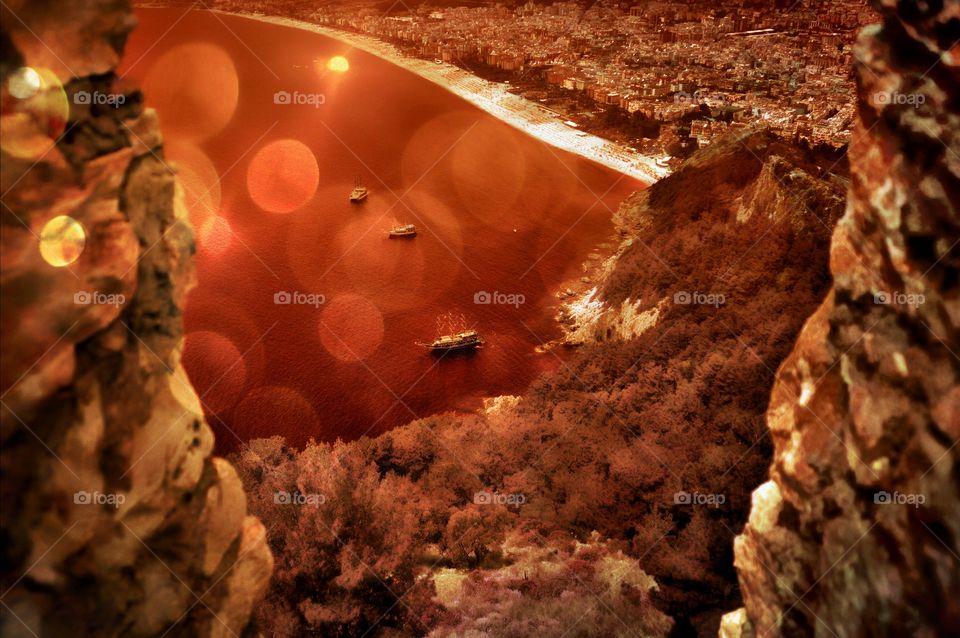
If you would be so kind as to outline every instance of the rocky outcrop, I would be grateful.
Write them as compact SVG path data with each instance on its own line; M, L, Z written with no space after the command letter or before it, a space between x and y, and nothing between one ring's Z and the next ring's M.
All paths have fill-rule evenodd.
M735 543L735 555L748 623L738 622L743 612L725 619L723 635L798 636L915 636L956 635L960 630L960 420L960 216L956 207L960 199L960 56L960 6L956 2L908 3L874 0L884 23L864 30L856 49L860 114L849 153L852 177L846 213L832 237L831 266L835 281L831 294L807 323L791 355L778 371L767 418L775 449L769 480L754 492L749 522Z
M259 520L247 515L245 493L234 469L225 461L210 457L214 439L180 364L183 304L193 280L193 238L171 169L164 160L157 120L134 89L112 75L133 20L127 1L100 0L81 3L11 2L3 7L2 58L2 253L3 348L2 361L3 616L0 631L4 636L239 636L250 630L251 609L264 595L273 561ZM67 232L52 233L48 222L62 215L72 219Z
M737 212L737 222L744 224L756 215L762 215L771 223L788 223L799 233L816 226L829 216L829 211L838 203L842 204L836 193L846 186L845 180L825 173L821 178L815 177L781 156L773 154L766 159L756 181L740 200L740 206Z
M689 249L692 225L705 219L750 239L739 255L701 231L702 246L697 251L707 259L716 258L729 265L715 274L732 275L735 265L749 271L749 262L743 262L760 243L768 254L786 253L808 242L810 255L825 250L831 227L842 212L846 179L823 168L828 165L842 173L846 166L844 160L825 157L784 141L763 128L747 128L730 133L692 155L675 173L624 200L613 218L622 238L612 255L588 269L589 276L557 295L563 300L555 319L564 327L563 344L571 346L636 339L658 324L672 304L686 302L675 300L666 288L681 278L674 267L654 289L637 288L632 282L636 269L655 270L665 264L653 245L666 237L678 240L671 255ZM709 282L718 289L739 288L723 278ZM708 273L715 262L697 269L701 276ZM692 296L699 289L690 287L678 292ZM784 282L797 274L784 272Z
M659 305L641 311L642 300L633 301L625 298L618 307L608 308L604 302L597 298L598 289L594 287L576 298L564 304L556 319L564 325L566 332L563 342L567 345L580 345L590 343L597 343L607 340L626 340L638 337L656 324L660 311ZM662 299L661 305L667 301Z

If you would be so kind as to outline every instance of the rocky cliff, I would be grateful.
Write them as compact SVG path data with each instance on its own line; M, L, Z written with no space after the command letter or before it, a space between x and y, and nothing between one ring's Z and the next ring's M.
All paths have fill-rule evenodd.
M804 327L793 352L779 370L767 416L775 450L769 480L754 492L749 523L735 542L735 561L746 609L727 616L720 635L801 636L915 636L956 635L960 630L960 386L960 214L960 100L960 5L956 2L902 3L874 0L884 23L864 30L856 48L859 116L850 153L852 179L846 213L834 233L831 252L833 291Z
M564 300L557 317L565 329L564 343L571 346L637 338L663 320L669 313L677 283L686 294L709 287L727 297L735 293L754 300L765 284L819 286L819 257L825 255L830 231L843 209L843 194L847 186L844 158L825 157L786 142L762 127L751 127L730 133L690 157L675 173L624 200L614 218L622 239L615 253L588 272L590 284L558 294ZM807 271L793 268L776 258L806 250ZM685 258L680 269L664 262L681 253ZM662 254L657 244L673 242ZM751 283L736 280L743 274ZM725 228L730 237L719 237ZM769 276L779 272L776 283Z
M214 439L179 363L182 344L181 310L193 277L193 237L179 198L175 175L164 160L158 123L135 89L113 75L133 20L127 1L101 0L82 3L12 2L3 5L3 30L0 34L0 73L3 81L2 138L2 389L2 635L7 636L223 636L249 633L251 611L266 589L273 564L260 521L246 514L246 498L236 472L224 460L210 457Z

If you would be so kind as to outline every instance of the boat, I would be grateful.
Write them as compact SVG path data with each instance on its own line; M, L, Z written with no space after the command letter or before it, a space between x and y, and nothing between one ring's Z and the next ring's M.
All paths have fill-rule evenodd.
M358 203L366 199L369 193L368 189L362 185L361 177L357 177L355 181L355 186L351 192L349 198L351 203Z
M395 226L388 232L389 238L401 238L412 237L417 234L416 226L412 224L407 224L405 225Z
M467 328L466 317L452 313L441 314L437 319L437 336L432 342L417 342L416 345L427 348L434 352L465 351L476 349L483 345L484 341L476 329Z
M484 342L482 338L476 330L466 330L458 333L439 336L431 342L427 343L418 343L417 345L431 349L433 351L442 351L463 350L479 348Z

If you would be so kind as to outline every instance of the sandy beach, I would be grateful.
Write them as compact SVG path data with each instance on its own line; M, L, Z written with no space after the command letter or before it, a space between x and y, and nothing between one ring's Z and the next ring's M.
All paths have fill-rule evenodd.
M242 17L255 20L309 31L332 38L388 61L442 87L506 123L547 144L585 158L649 184L669 174L670 170L657 165L654 158L641 155L623 146L567 125L558 114L542 106L507 91L507 85L491 82L477 77L451 64L432 62L404 55L392 45L369 36L347 32L291 18L211 10L211 12ZM139 6L163 6L145 3Z

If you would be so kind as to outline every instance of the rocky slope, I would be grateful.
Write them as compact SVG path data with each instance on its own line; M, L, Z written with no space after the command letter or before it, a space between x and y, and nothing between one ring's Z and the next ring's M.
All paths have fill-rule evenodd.
M834 234L831 253L834 290L807 323L793 351L778 373L767 417L775 448L769 481L754 492L749 524L735 543L735 559L746 608L726 618L720 635L803 636L930 636L960 634L960 368L960 213L960 79L960 5L956 2L904 3L874 0L884 24L864 30L856 49L860 117L849 153L853 177L846 212Z
M770 273L760 268L752 269L758 258L754 249L774 260L798 248L793 244L812 241L824 247L822 239L828 234L841 209L846 180L825 168L843 172L846 165L842 159L816 156L783 141L764 129L749 128L734 132L692 156L676 173L631 196L621 205L614 219L622 239L618 250L591 273L593 283L565 293L558 318L566 328L564 344L577 345L636 338L655 325L675 302L668 292L693 293L711 289L727 297L744 295L743 281L734 282L731 278L754 279L757 284ZM699 247L678 243L665 257L660 257L662 238L675 239L688 232L706 243ZM732 241L744 240L741 254L730 246L718 246L720 227L743 236ZM688 254L698 261L672 266L670 254ZM783 280L799 276L799 271L781 273ZM810 273L815 280L818 271L814 268ZM698 269L690 268L692 263L702 266Z
M2 491L3 614L0 631L5 636L158 636L238 636L249 630L251 611L266 589L273 563L261 523L246 513L246 498L236 472L227 462L210 456L214 440L178 361L182 345L181 310L193 277L193 241L171 168L164 162L158 124L135 90L112 76L133 21L127 1L99 0L81 3L15 2L4 4L0 49L2 83L2 303ZM82 254L70 264L80 246L75 234L47 236L47 221L64 214L82 225Z

